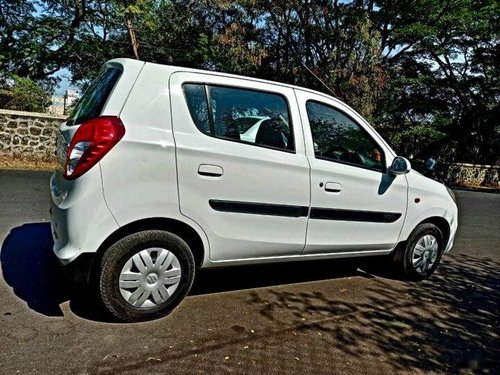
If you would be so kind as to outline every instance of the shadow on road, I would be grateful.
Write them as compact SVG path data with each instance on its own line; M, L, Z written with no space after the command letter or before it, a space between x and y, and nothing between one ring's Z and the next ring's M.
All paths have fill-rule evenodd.
M401 372L428 371L451 373L472 372L494 372L500 352L499 347L500 263L487 258L479 258L462 254L446 256L437 272L427 281L416 283L395 282L356 270L359 264L353 261L330 261L251 266L200 272L190 295L203 294L354 276L375 277L357 298L341 293L327 294L323 291L304 292L304 288L277 288L255 289L247 292L249 309L271 321L274 328L257 336L242 338L246 343L256 339L255 345L264 349L279 345L281 340L290 340L290 329L311 338L310 364L331 369L332 349L347 354L352 363L370 358L389 363ZM67 285L52 253L52 243L49 225L44 223L22 225L12 230L2 245L1 260L4 278L18 297L26 301L31 309L48 316L61 316L60 303L71 299L70 308L76 314L87 319L106 321L102 315L96 314L95 306L84 303ZM237 356L239 350L244 351L243 345L235 345L230 341L217 343L218 347L228 345ZM319 346L312 340L318 333L326 342ZM297 364L297 374L308 370ZM125 370L131 364L126 361L121 364Z
M25 301L32 310L47 316L62 316L61 303L69 300L72 312L85 319L103 322L112 322L111 318L105 314L95 298L88 291L76 286L67 279L52 250L53 242L49 223L30 223L12 229L3 243L0 256L4 279L18 297ZM269 286L339 278L361 274L357 270L359 262L347 260L329 260L304 263L289 263L235 267L212 270L199 270L190 293L191 296L237 290L259 288Z
M358 267L362 267L366 260L356 259L340 259L338 260L327 260L254 265L246 266L239 266L217 269L198 270L190 295L198 295L273 286L334 279L355 276L370 277L375 277L359 270Z
M53 241L51 236L50 223L31 223L12 229L2 245L0 256L4 280L13 288L15 294L27 303L32 310L48 316L62 316L63 314L58 304L67 300L69 296L69 290L60 269L57 265L55 257L52 252Z
M294 293L277 290L252 292L248 304L259 309L261 314L278 326L295 326L297 331L320 333L330 341L331 345L316 346L317 353L313 353L314 359L328 358L328 351L331 346L342 349L353 360L367 358L382 359L396 366L402 373L419 370L449 373L492 373L498 370L499 347L500 263L489 259L480 259L462 254L457 254L452 257L446 257L437 272L428 280L417 283L399 283L393 285L382 279L378 279L364 292L368 298L367 302L355 303L344 300L340 294L337 298L327 298L322 292L304 293ZM305 324L304 317L310 322Z
M244 293L250 315L259 313L272 324L248 332L249 327L233 326L234 334L217 340L210 339L195 346L183 345L173 348L168 340L149 352L149 356L161 358L168 351L168 357L161 361L143 361L144 353L139 353L100 370L112 373L125 373L138 371L163 373L189 366L191 373L230 372L235 364L220 360L227 354L248 366L252 373L321 374L344 373L442 373L459 374L480 373L489 374L498 373L499 344L498 315L500 284L500 263L486 258L481 259L463 254L456 254L445 258L437 273L424 282L413 283L397 282L377 277L364 284L369 286L362 290L338 290L338 286L349 288L350 283L323 285L319 291L309 288L292 287L255 289ZM227 277L225 284L238 283L236 288L250 286L251 283L238 284L241 274L221 270L217 277ZM259 278L276 267L248 267L244 273ZM276 280L293 280L290 275L276 276ZM314 268L312 263L303 263L302 270ZM222 289L217 286L207 287L202 290L217 291ZM291 270L291 265L284 265L277 268ZM246 317L241 320L247 322L253 318Z
M65 275L52 250L53 242L49 223L30 223L12 229L2 245L0 256L3 276L7 284L11 286L16 296L25 301L31 309L41 314L54 317L63 316L63 312L60 307L61 303L69 301L71 310L79 316L90 320L101 321L109 321L95 299L86 291L70 282Z

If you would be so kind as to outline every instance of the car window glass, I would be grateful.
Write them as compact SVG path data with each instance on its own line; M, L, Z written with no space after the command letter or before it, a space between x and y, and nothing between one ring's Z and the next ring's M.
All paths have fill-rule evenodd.
M190 113L197 128L203 132L219 138L241 142L250 143L262 146L294 151L295 150L289 117L288 104L282 95L252 90L219 86L207 86L200 84L184 84L183 87Z
M366 167L371 169L382 170L384 165L384 155L379 145L373 140L369 134L350 118L340 111L332 107L313 101L308 101L306 105L307 113L313 138L315 156L318 158L341 162Z
M210 133L210 126L208 114L208 108L204 85L196 84L184 84L183 88L190 113L193 120L197 128L201 131L205 133Z
M234 122L235 122L240 133L244 133L250 129L253 126L263 119L267 119L267 116L260 117L258 116L253 116L248 117L240 117L235 119Z
M79 100L67 121L68 126L78 125L86 121L100 116L105 103L119 78L122 72L119 68L106 68L105 70L101 71L97 78L93 81L83 95Z

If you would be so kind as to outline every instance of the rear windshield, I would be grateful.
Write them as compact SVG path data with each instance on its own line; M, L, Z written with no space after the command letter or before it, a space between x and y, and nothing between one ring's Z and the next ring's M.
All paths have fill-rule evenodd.
M110 67L101 71L99 75L91 84L79 100L67 121L67 126L77 125L93 118L99 117L100 114L108 97L122 73L121 69Z

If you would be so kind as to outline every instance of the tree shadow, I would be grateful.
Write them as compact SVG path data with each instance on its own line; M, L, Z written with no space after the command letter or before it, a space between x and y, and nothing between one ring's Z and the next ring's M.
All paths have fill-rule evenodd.
M351 260L331 260L236 267L199 272L190 296L236 290L253 289L247 292L249 306L273 323L274 330L263 333L262 340L284 339L280 332L321 333L330 345L315 346L310 354L314 359L331 358L332 348L347 354L351 360L366 358L379 358L389 363L400 371L431 371L452 373L467 372L495 372L496 361L500 354L499 347L498 315L500 284L500 262L459 253L444 258L437 272L427 281L416 283L394 282L386 279L391 276L380 267L384 263L378 258ZM13 228L3 243L0 257L4 278L18 297L25 301L32 310L47 316L63 316L60 304L69 300L71 311L82 318L103 322L113 322L92 299L69 285L52 252L52 241L49 223L35 223ZM263 287L348 277L352 276L373 277L365 289L356 296L348 298L343 292L331 294L327 290L304 292L307 288L294 292L294 288L267 288ZM375 278L373 273L387 278Z
M401 283L395 286L382 279L376 279L363 294L362 302L348 301L340 295L328 298L321 292L296 293L274 290L263 292L254 291L247 303L257 307L262 315L279 326L293 326L297 330L318 332L327 337L336 348L344 352L352 359L375 358L388 362L402 372L429 371L450 373L477 372L492 373L498 370L499 344L498 315L500 283L500 263L489 259L479 259L462 253L444 259L437 272L428 280L417 283ZM316 347L318 358L326 356L329 346ZM304 323L304 317L313 323Z

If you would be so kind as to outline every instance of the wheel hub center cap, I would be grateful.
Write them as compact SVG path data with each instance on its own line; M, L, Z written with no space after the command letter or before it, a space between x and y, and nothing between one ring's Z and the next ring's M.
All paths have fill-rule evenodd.
M155 284L158 280L159 278L157 274L155 273L150 273L146 278L147 283L150 284Z

